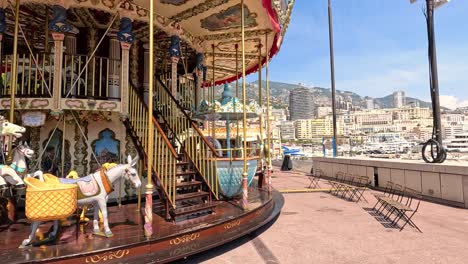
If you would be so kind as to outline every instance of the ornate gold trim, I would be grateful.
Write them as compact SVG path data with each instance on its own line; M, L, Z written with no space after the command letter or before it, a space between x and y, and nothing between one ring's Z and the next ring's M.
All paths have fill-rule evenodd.
M189 235L184 235L180 237L175 238L170 240L170 244L172 245L176 245L183 244L189 242L194 241L200 237L200 233L199 232L197 233L193 233Z
M88 263L98 263L107 261L115 259L120 259L124 257L130 253L130 250L126 249L125 250L121 250L113 251L99 255L95 255L86 257L85 262Z
M224 224L224 229L227 230L228 230L234 227L239 226L240 226L241 222L241 220L239 219L232 221L228 223Z

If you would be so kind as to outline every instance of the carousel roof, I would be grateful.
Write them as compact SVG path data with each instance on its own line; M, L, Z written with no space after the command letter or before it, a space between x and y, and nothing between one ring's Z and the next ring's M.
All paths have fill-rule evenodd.
M192 50L185 53L193 56L196 50L205 54L205 64L208 68L207 79L212 81L214 57L214 75L217 84L231 81L236 79L236 44L238 44L238 58L241 58L240 42L241 38L241 5L240 0L155 0L155 24L160 30L156 38L156 42L175 33L179 34L183 41ZM105 28L112 18L111 14L120 13L134 20L134 33L143 41L147 40L149 12L149 0L63 0L59 1L43 0L21 0L24 24L31 23L39 24L44 22L43 16L45 8L34 8L36 4L51 5L60 2L69 9L68 16L74 26ZM287 27L294 0L244 0L245 18L245 28L246 74L258 70L259 45L261 49L262 63L264 63L267 52L265 44L267 40L270 57L278 51L284 34ZM11 28L11 14L9 15L9 23ZM239 72L242 70L239 62Z

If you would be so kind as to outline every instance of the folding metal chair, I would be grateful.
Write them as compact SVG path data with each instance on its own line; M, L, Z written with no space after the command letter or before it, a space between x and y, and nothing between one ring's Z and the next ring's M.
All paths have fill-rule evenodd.
M320 180L323 174L323 171L320 169L316 169L313 174L309 175L310 184L309 184L308 188L320 188L319 183Z
M335 191L337 191L337 187L340 183L341 182L343 177L344 177L344 173L340 171L336 173L336 178L333 180L328 180L329 185L330 183L331 188L329 192L332 193Z
M350 198L351 200L355 197L357 198L356 201L356 203L360 201L362 199L364 199L366 203L368 203L367 199L364 197L364 193L368 186L369 182L369 177L365 176L361 176L357 178L356 187L354 188Z
M387 181L387 183L383 193L373 193L372 195L376 198L377 202L376 203L373 207L374 211L375 210L377 206L381 201L379 198L387 196L390 196L393 191L394 185L394 183L390 181Z
M408 198L407 203L404 205L398 205L396 209L396 213L397 215L392 223L395 225L401 220L405 222L401 228L400 229L401 232L407 224L408 224L422 233L422 232L416 224L412 221L412 217L415 215L419 208L422 197L421 192L408 188L406 190L406 194ZM416 205L412 202L416 199Z

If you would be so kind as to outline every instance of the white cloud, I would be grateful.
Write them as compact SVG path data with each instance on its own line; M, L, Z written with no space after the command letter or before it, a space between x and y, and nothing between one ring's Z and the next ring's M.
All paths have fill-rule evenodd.
M454 109L458 107L463 107L468 106L468 100L461 100L458 98L454 96L448 95L440 95L440 105L451 109Z

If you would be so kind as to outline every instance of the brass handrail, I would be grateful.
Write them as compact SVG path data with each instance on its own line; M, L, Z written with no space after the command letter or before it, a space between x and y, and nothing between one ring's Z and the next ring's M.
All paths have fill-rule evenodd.
M217 153L216 149L213 146L205 137L203 133L200 129L197 123L191 119L191 118L186 112L182 110L183 108L179 102L175 98L171 93L167 87L168 87L166 84L171 82L166 79L162 79L168 74L162 74L156 85L161 86L172 100L173 102L184 116L185 116L188 121L190 121L192 128L196 131L199 136L201 136L205 144L207 144L209 148L214 154L215 156L220 157ZM157 103L155 107L157 107ZM156 94L155 97L156 99Z
M206 183L211 192L217 199L218 195L217 163L215 157L220 157L216 151L203 135L197 125L188 115L184 109L167 88L164 84L165 80L158 80L154 91L155 103L155 108L160 114L179 143L183 150L194 165L194 166Z
M176 166L178 161L178 157L177 153L163 131L156 119L153 118L154 130L154 144L155 148L153 154L153 163L146 166L151 166L156 176L167 199L172 207L176 208ZM129 121L138 139L138 140L145 149L145 156L148 152L147 148L148 132L147 126L148 114L148 108L142 99L132 86L130 84L129 99Z

